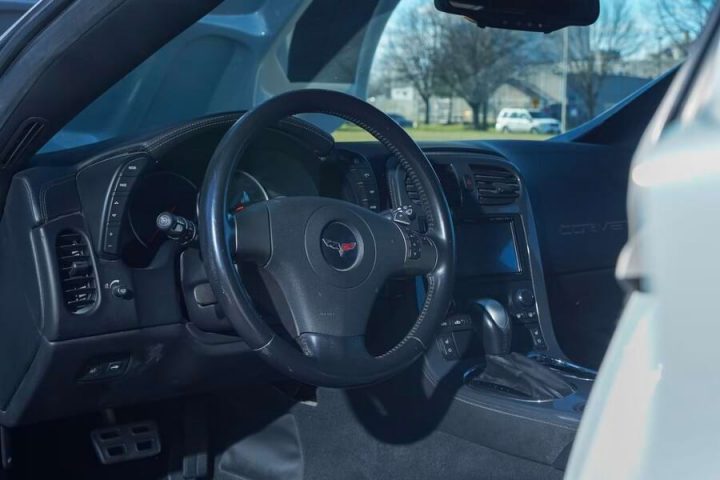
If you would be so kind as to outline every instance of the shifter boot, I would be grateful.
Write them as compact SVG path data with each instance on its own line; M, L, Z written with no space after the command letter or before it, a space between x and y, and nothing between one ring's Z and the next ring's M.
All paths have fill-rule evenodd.
M534 400L549 400L562 398L573 393L574 388L561 377L544 366L517 353L511 353L506 355L486 355L486 367L481 373L470 380L469 384L473 386L492 385L503 387Z

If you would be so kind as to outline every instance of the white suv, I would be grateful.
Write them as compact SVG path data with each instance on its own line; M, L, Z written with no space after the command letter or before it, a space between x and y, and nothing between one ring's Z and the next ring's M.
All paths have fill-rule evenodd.
M534 110L518 108L503 108L497 118L496 125L496 130L506 132L540 133L545 134L560 133L560 121L546 115L538 110Z

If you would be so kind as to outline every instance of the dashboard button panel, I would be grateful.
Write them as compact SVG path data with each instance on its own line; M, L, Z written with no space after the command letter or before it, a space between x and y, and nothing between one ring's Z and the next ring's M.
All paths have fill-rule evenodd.
M123 194L127 195L131 190L137 180L137 176L125 176L121 174L118 179L114 191L114 195L121 195Z
M103 251L108 254L113 255L117 255L120 250L120 237L122 226L122 221L127 209L129 195L143 170L149 161L146 157L138 157L129 161L120 168L112 185L112 189L109 193L110 200L107 205L107 209L105 213L105 217L103 237Z
M108 224L116 224L121 223L122 217L126 209L128 196L126 195L118 195L116 192L111 199L110 206L107 217Z

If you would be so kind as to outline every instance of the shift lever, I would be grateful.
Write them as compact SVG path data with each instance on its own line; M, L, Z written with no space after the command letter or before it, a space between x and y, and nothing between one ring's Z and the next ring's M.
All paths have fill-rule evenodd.
M551 370L528 358L517 353L511 353L511 336L512 328L510 318L505 308L500 302L490 299L481 299L473 302L470 309L474 325L481 325L485 355L485 365L483 370L469 378L469 385L481 388L491 388L496 392L498 387L505 391L514 392L524 397L536 400L547 400L561 398L571 394L574 390L573 386Z
M509 355L511 351L512 328L510 319L506 309L500 302L492 299L482 299L474 302L471 306L471 313L474 325L481 324L483 343L486 355Z

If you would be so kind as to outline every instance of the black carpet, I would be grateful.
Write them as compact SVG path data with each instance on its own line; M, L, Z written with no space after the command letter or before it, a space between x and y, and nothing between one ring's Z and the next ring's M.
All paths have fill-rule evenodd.
M358 391L318 390L317 404L298 402L286 393L272 387L259 387L244 391L217 395L207 399L213 479L224 480L404 480L561 479L562 472L551 467L496 451L443 432L439 426L430 429L420 421L425 412L409 412L407 416L385 411L382 404L369 405L357 400ZM182 478L177 450L183 447L182 402L175 401L118 411L119 423L151 418L160 424L164 451L159 457L110 466L99 465L87 434L98 425L98 417L91 415L16 430L16 466L7 480L31 480L44 478L101 479L157 479Z
M346 392L331 390L319 390L317 407L299 403L289 408L294 422L288 419L289 415L278 416L274 421L271 416L265 416L252 432L244 431L252 440L238 443L227 443L218 457L216 479L273 480L281 478L301 478L311 480L412 480L435 479L461 480L496 479L561 479L562 473L554 468L511 456L464 440L437 430L421 438L401 443L389 443L378 438L365 429L348 399ZM273 439L277 449L277 440L281 437L290 442L294 435L300 446L299 459L290 443L281 448L288 454L278 459L276 451L263 454L258 448L264 438ZM234 414L224 413L225 420L242 421L243 412L252 412L256 407L249 409L244 400L235 401ZM258 458L274 459L277 472L284 472L284 476L275 475L273 467L259 471L256 466ZM238 437L231 433L231 422L224 422L224 438ZM282 402L266 400L265 407L278 407ZM292 475L287 469L294 464ZM276 427L272 425L276 421L283 424ZM273 448L267 443L265 449Z

